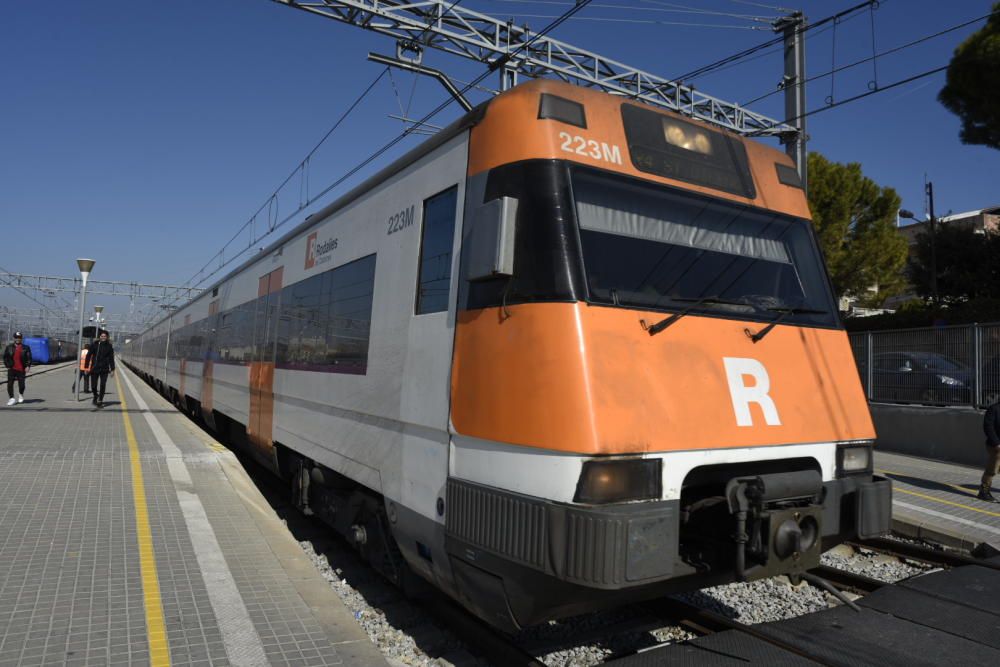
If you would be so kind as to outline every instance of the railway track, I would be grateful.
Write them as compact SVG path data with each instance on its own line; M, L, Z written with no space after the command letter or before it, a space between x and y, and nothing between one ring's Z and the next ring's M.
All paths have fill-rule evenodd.
M876 538L851 542L852 545L873 551L917 561L940 567L958 567L968 565L976 565L993 569L1000 570L1000 563L972 557L960 553L887 538Z

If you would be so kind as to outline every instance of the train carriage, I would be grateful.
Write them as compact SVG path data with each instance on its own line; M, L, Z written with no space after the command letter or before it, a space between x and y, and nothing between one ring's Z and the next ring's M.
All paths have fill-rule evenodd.
M56 363L76 357L76 343L49 337L26 337L23 343L31 349L33 364L43 364Z
M811 225L804 191L787 156L772 148L630 100L551 81L533 81L496 96L311 218L125 347L126 362L288 481L298 504L348 536L374 565L398 583L415 573L499 627L510 629L609 605L722 582L801 572L817 565L821 550L850 537L888 531L892 487L872 472L874 429Z

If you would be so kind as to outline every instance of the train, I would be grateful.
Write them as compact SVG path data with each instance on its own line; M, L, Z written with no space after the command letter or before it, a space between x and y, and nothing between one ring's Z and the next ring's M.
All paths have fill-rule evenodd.
M42 364L56 363L77 358L77 343L48 337L24 337L24 343L31 351L33 364Z
M285 481L295 505L345 536L376 569L403 587L431 584L498 629L510 631L566 616L708 586L784 574L796 578L819 564L820 552L848 539L878 536L890 530L891 484L873 472L874 427L812 224L802 182L788 155L762 143L638 101L556 81L535 80L503 92L459 119L302 223L123 347L124 361L183 410L200 419Z

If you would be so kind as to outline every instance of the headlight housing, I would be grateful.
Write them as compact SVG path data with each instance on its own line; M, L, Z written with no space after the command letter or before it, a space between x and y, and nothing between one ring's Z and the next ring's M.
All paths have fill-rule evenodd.
M947 375L940 375L940 374L936 376L939 382L945 385L950 386L960 386L963 384L962 381Z
M873 474L873 441L862 442L842 444L838 446L836 460L836 474L838 478L846 476L865 474Z
M621 502L659 499L662 494L662 459L614 459L592 460L584 462L574 498L574 502L589 504L603 504Z

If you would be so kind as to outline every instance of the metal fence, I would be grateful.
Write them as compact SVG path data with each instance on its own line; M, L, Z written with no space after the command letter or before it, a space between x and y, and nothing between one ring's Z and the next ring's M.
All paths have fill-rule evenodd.
M870 401L881 402L984 407L1000 400L1000 323L992 323L900 330L849 333L852 349L866 394Z

